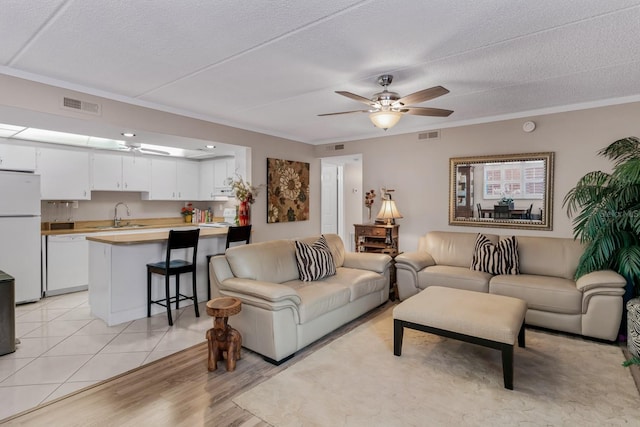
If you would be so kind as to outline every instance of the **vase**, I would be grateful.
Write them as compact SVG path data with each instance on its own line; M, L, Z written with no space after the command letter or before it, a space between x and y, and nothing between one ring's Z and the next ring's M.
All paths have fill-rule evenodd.
M243 201L242 203L241 201L238 210L238 225L243 226L249 225L250 223L250 206L249 202Z
M184 219L185 223L191 223L192 221L192 215L184 215Z
M640 298L633 298L627 302L626 306L627 310L627 347L632 356L640 357Z
M367 206L368 212L368 223L371 223L371 207L369 206Z

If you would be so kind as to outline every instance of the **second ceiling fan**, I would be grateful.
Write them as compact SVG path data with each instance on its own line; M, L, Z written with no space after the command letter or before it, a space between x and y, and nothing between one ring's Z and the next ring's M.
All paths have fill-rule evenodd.
M383 92L375 93L371 99L346 91L336 91L336 93L365 104L369 106L369 109L331 113L319 114L319 116L326 116L355 113L370 113L369 117L376 127L386 130L397 124L403 114L419 115L425 116L448 117L454 111L443 109L412 106L411 104L419 103L436 98L449 93L447 89L441 86L437 86L426 89L401 97L395 92L388 91L388 87L393 80L393 76L389 74L385 74L380 76L377 81L383 88Z

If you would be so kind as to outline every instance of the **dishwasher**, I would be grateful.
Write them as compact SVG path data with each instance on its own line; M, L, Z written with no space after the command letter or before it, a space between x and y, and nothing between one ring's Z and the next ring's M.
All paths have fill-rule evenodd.
M89 249L88 242L85 235L81 234L68 234L64 235L53 235L47 236L46 245L46 279L44 285L44 290L45 296L49 296L84 290L88 289L89 273Z

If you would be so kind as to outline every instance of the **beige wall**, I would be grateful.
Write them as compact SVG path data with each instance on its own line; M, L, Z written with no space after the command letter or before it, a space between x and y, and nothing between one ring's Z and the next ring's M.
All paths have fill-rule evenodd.
M404 218L399 220L402 251L415 250L419 236L430 230L448 229L473 232L498 230L472 227L448 227L448 161L450 157L544 151L556 152L553 218L553 231L499 230L505 233L566 237L572 237L571 223L561 206L563 197L584 173L595 169L610 170L610 163L596 155L597 151L617 139L640 134L640 103L629 104L443 129L439 140L418 140L417 133L348 142L336 155L362 154L363 174L362 188L379 190L383 186L396 190L393 196ZM41 112L55 123L63 124L68 121L95 122L193 138L252 147L252 184L266 183L266 157L309 162L311 166L311 180L310 221L266 225L266 197L263 191L253 206L254 241L300 236L318 233L320 229L320 157L328 157L333 153L324 146L315 147L284 139L83 94L11 77L0 74L0 121L17 120L22 109ZM89 117L63 111L59 107L60 96L81 96L84 100L98 102L104 107L102 117ZM531 133L522 132L522 124L527 120L536 121L537 129ZM375 215L381 204L378 197L373 209ZM362 211L365 218L363 195L359 195ZM403 120L428 120L427 118L407 117Z
M591 170L610 170L610 163L596 154L598 150L619 138L640 134L640 103L629 104L482 124L442 129L440 140L418 140L417 133L347 142L344 149L335 153L341 155L363 153L363 188L378 188L385 186L396 190L393 196L404 218L397 221L400 226L400 249L404 251L415 250L419 236L430 230L450 230L474 232L498 232L504 234L573 237L571 221L562 208L562 199L582 175ZM453 157L534 152L539 151L555 151L555 181L552 231L540 231L496 229L473 227L452 227L448 225L448 158ZM536 121L537 129L531 133L522 132L522 124L528 120ZM327 146L317 146L318 155L327 156ZM374 211L380 208L380 201L376 200Z

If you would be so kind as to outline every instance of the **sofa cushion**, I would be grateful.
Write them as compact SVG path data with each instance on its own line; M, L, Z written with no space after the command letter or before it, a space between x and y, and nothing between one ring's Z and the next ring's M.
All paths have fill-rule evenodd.
M499 241L497 245L493 245L489 239L481 233L478 233L474 247L474 252L471 265L471 270L481 271L495 275L500 274L519 274L518 245L515 236L504 238Z
M274 240L232 247L226 250L225 255L234 276L239 278L250 279L268 282L281 283L299 278L299 274L295 257L295 245L293 241L289 240Z
M578 291L573 280L557 277L522 274L518 275L499 275L492 278L489 285L489 293L514 297L527 301L529 309L566 314L578 314L582 312L582 293Z
M467 267L456 267L444 265L435 265L424 269L418 273L418 287L423 290L429 286L442 286L481 292L489 292L489 281L493 275L489 273L471 270Z
M537 237L531 236L518 236L518 248L520 259L520 273L525 274L553 276L560 277L573 280L580 257L584 251L583 245L578 241L570 238Z
M313 282L304 282L300 280L293 280L283 284L296 290L301 300L298 306L298 312L300 324L306 323L318 317L347 304L350 302L351 291L346 284L326 282L322 280Z
M324 235L320 238L311 244L304 243L299 241L295 241L295 251L296 259L300 280L307 282L318 280L336 274L336 268L330 251Z
M425 251L431 255L436 264L441 265L464 267L468 269L471 264L474 251L474 244L477 237L477 233L458 233L434 231L426 234L424 241L420 243L419 250ZM487 234L486 237L494 244L498 242L498 236Z
M342 284L347 286L350 291L350 301L353 301L364 296L383 289L388 281L385 276L372 271L363 270L344 267L337 269L336 275L328 277L317 282L319 287L325 284Z

